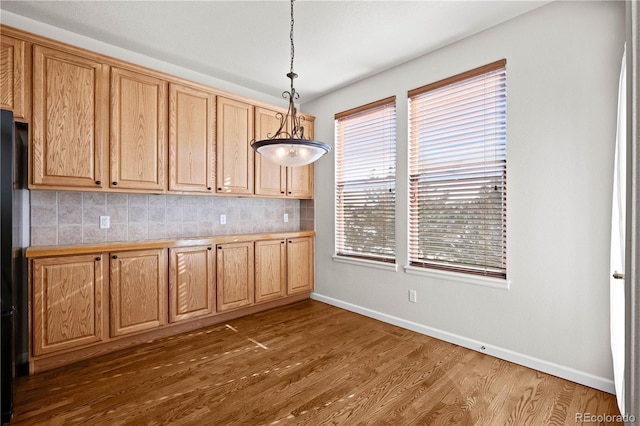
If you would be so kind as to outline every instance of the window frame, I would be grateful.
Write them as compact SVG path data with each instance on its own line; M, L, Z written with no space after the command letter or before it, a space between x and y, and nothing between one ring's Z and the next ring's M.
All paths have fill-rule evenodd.
M507 216L506 212L507 204L507 164L506 160L507 148L506 125L507 116L506 59L502 59L412 90L408 91L408 171L407 175L408 213L407 243L408 265L404 267L406 273L464 282L475 283L492 287L509 289L510 282L507 278ZM482 267L468 268L464 266L451 265L437 260L430 262L425 259L418 259L420 232L415 230L419 222L419 208L414 203L420 192L413 189L414 182L429 175L425 172L416 173L413 168L419 161L419 141L412 133L418 131L410 126L415 119L411 104L422 95L429 93L433 94L440 89L444 90L486 75L502 73L504 80L500 94L503 107L502 114L504 125L504 136L498 144L502 144L504 159L501 176L493 175L494 178L501 179L502 184L500 190L502 206L501 215L501 243L502 271L496 272L486 265ZM435 251L434 258L446 251ZM451 169L445 176L450 176L455 169ZM466 249L466 243L461 246ZM447 235L444 231L440 235ZM462 265L463 261L457 264Z
M335 136L335 170L334 199L335 203L334 220L335 227L334 240L334 252L333 259L338 262L388 270L397 270L397 260L398 252L396 228L397 222L396 205L397 185L397 111L396 96L392 96L335 114L334 120ZM339 132L340 121L351 117L355 118L380 109L383 114L390 108L392 109L390 116L384 120L389 120L390 124L380 128L381 132L391 130L392 140L388 139L393 145L391 162L394 175L381 178L381 186L392 181L393 193L391 197L392 205L392 232L391 237L386 235L380 240L385 242L392 241L392 256L375 255L371 252L362 254L344 251L344 240L339 240L344 237L345 222L339 219L341 208L340 199L345 187L349 183L348 179L340 181L339 176L341 172L340 162L344 143ZM364 179L356 183L352 180L352 185L359 185L376 187L375 179ZM380 150L381 156L388 155L387 148L383 146ZM387 135L382 135L379 139L384 140Z

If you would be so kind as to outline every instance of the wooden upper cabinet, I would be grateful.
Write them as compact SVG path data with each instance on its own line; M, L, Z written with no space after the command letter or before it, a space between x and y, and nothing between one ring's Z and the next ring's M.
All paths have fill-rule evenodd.
M270 197L281 197L302 199L313 198L313 164L297 167L285 167L276 164L256 153L255 158L255 194ZM280 120L277 116L278 111L255 107L255 136L257 140L268 138L276 132L280 125ZM303 116L302 124L305 128L305 136L313 139L313 119L308 116Z
M286 270L286 240L267 240L265 241L255 241L255 302L258 303L281 298L286 295L286 281L287 277Z
M215 254L212 246L199 246L195 247L170 248L169 253L169 319L171 323L192 318L209 315L215 312Z
M251 240L250 242L245 242L222 244L217 246L217 308L218 312L229 310L252 305L254 301L254 244Z
M33 261L32 275L33 309L32 313L33 355L37 356L59 351L77 348L89 344L101 341L106 337L107 317L105 287L106 260L102 254L59 257L44 259L37 259Z
M254 128L253 106L249 104L228 98L218 97L217 102L217 155L216 192L226 194L254 194L253 166L254 158L253 150L250 146L250 142L253 138Z
M167 312L167 249L158 250L144 250L115 253L111 253L110 266L110 278L111 336L114 337L156 328L166 324Z
M161 192L166 191L166 170L165 152L167 145L167 82L158 78L130 70L113 67L111 73L111 114L110 147L110 184L111 188L146 190Z
M314 195L314 164L312 163L308 165L297 167L287 167L287 197L299 199L311 199Z
M108 66L94 60L65 52L40 46L34 46L33 81L33 112L31 164L31 187L61 186L87 188L101 188L105 186L104 166L106 139L108 96Z
M12 37L4 35L0 35L0 108L13 111L14 115L14 120L28 120L28 113L30 104L28 95L27 84L29 80L27 74L28 70L27 66L30 52L28 51L30 44Z
M255 194L263 196L285 197L287 189L287 168L274 163L255 152ZM255 107L255 136L256 140L260 140L268 138L274 135L280 126L280 120L277 116L278 112L263 108Z
M215 94L183 85L169 84L169 190L199 193L213 193L215 186L215 133L216 103Z
M310 199L314 197L314 163L309 164L309 165L297 167L287 167L287 196L292 198L305 199ZM314 118L310 116L301 115L301 124L304 129L306 138L314 139Z
M287 294L289 295L301 292L313 291L314 282L314 249L312 237L301 237L297 238L291 238L287 240Z

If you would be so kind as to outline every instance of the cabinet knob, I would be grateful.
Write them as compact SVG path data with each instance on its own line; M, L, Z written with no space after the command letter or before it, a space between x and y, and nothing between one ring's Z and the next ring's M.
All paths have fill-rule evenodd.
M101 257L96 257L95 260L97 261L101 261Z
M112 259L116 259L119 257L117 255L113 255L112 258Z
M285 192L286 191L281 191L281 194L284 194Z
M115 181L113 181L112 184L113 186L117 186L117 182Z
M208 250L212 250L212 247L207 247Z
M285 241L283 240L282 239L281 244L285 244Z
M95 185L101 185L101 181L99 180L98 179L95 183L97 184Z
M290 192L289 190L288 194L292 194L291 190Z
M207 190L211 191L212 189L212 187L207 187Z
M219 186L218 191L222 191L222 188L220 187Z

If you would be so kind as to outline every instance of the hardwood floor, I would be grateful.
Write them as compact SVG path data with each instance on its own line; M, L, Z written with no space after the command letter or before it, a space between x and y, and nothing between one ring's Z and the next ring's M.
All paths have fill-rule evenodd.
M171 424L182 425L325 425L415 424L434 425L549 425L576 424L576 413L618 414L614 396L583 386L315 301L306 301L165 339L17 380L14 425L36 424L143 425Z

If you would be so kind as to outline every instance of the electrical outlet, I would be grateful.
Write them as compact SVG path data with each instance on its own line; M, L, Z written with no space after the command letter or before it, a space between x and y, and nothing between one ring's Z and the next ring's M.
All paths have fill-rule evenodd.
M287 213L285 213L284 216L284 222L288 222L289 218Z
M226 223L226 216L225 214L221 214L220 217L220 224L225 225Z
M100 216L100 229L109 229L110 227L110 216Z
M409 290L409 301L413 303L416 303L417 301L417 294L415 290Z

